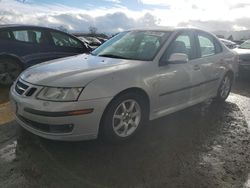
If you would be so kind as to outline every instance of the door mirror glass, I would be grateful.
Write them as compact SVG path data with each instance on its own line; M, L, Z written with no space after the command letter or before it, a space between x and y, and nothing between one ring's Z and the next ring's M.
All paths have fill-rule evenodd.
M172 55L171 53L169 60L168 58L168 63L173 64L187 63L188 61L188 55L184 53L173 53Z

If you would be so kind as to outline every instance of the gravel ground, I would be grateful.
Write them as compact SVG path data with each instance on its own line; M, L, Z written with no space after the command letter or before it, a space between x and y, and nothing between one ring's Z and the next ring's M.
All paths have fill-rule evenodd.
M138 136L126 143L117 145L111 145L103 143L98 140L72 143L51 141L42 139L27 132L20 128L14 120L0 127L0 187L26 187L46 187L57 188L71 187L104 188L108 187L123 188L158 188L186 187L191 188L216 187L249 188L250 186L250 108L250 81L242 81L237 82L227 102L223 104L217 104L211 101L206 102L149 123Z

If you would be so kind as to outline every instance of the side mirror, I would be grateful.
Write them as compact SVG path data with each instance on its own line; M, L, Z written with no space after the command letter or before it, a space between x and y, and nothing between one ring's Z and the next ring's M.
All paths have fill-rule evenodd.
M187 63L188 61L188 55L184 53L173 53L168 60L169 63L172 64L178 64Z

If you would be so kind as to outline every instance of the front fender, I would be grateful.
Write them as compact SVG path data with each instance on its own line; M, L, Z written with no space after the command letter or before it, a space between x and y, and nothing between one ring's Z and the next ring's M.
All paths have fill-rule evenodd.
M157 87L157 76L154 62L147 62L141 66L132 67L128 69L116 71L102 76L97 78L86 85L86 86L78 100L88 100L100 98L105 98L112 97L112 98L121 92L127 89L134 88L138 88L143 90L148 95L149 99L153 101L155 97L154 93Z

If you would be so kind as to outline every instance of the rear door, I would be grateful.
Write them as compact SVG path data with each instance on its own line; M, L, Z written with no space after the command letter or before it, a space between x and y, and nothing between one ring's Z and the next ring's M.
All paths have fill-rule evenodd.
M29 28L25 29L13 29L11 32L12 36L13 34L13 39L9 42L12 43L13 50L12 50L14 54L16 54L21 57L22 61L24 62L27 67L39 63L43 62L51 59L51 53L50 55L51 47L52 47L49 41L50 40L42 41L41 42L41 38L46 36L46 33L42 30L34 28Z
M39 44L37 41L36 35L37 35L36 31L31 29L14 29L12 30L13 40L9 42L12 43L13 51L15 53L17 52L18 54L25 63L34 60L39 52Z
M196 66L199 68L201 73L204 78L204 82L202 83L201 88L200 97L203 98L207 98L212 96L216 94L219 80L221 72L221 65L223 62L223 57L222 48L220 44L216 39L215 37L210 34L207 33L202 31L197 31L196 34L197 47L198 55L199 58Z

